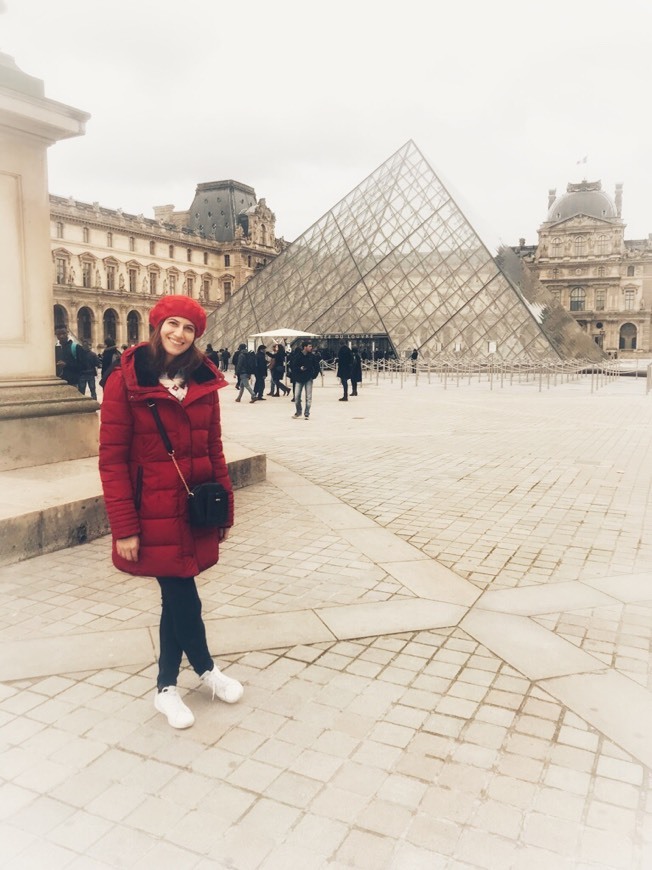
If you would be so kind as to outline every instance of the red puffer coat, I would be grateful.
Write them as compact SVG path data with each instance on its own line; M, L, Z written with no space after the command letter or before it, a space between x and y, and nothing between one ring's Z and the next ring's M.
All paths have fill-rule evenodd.
M185 399L181 403L159 384L157 375L149 368L147 345L142 344L123 353L119 367L110 376L105 387L101 413L99 467L113 540L113 564L122 571L142 576L166 576L193 577L218 561L218 533L216 528L192 528L187 521L187 493L173 463L166 450L146 400L155 400L162 421L175 452L175 456L189 487L208 481L220 482L229 492L229 527L233 522L233 495L222 447L217 389L227 384L224 377L208 360L192 374ZM139 559L135 562L124 560L116 552L115 539L140 535Z

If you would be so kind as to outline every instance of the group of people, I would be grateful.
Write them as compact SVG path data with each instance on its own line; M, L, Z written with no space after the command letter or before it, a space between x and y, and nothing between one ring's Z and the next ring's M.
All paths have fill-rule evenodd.
M76 387L81 394L85 396L87 387L91 398L97 400L96 378L99 370L100 376L100 386L104 385L108 373L120 360L121 352L117 347L114 339L107 337L104 349L100 354L95 353L92 349L89 341L77 342L70 336L67 328L63 326L56 329L55 361L56 373L60 378L70 385ZM122 349L126 349L126 344Z
M246 344L241 343L233 356L238 394L235 401L240 402L245 391L249 393L251 403L265 400L265 382L269 375L270 388L266 395L272 397L286 396L291 393L296 409L295 418L309 418L312 399L312 386L315 379L321 372L321 357L310 340L306 339L288 354L283 343L275 343L269 352L264 344L259 345L256 351L248 350ZM357 348L344 344L340 347L337 359L337 376L343 385L343 395L339 401L348 401L350 383L350 396L358 396L358 386L362 381L362 358ZM286 374L292 387L285 385ZM249 383L253 376L254 384Z
M217 352L213 349L212 344L208 343L206 347L206 355L213 364L220 370L224 372L228 371L229 363L231 358L231 354L228 348L220 348Z
M312 396L312 386L314 379L321 373L320 358L315 352L311 341L305 340L288 355L284 343L274 343L270 352L265 345L259 345L256 351L248 350L246 344L241 343L233 356L238 394L235 401L240 403L245 389L249 394L251 403L265 400L265 384L269 375L270 388L266 396L275 397L286 396L291 393L296 409L295 418L303 417L309 419ZM289 378L292 387L287 386L285 382L286 374ZM253 388L250 382L250 377L254 377Z

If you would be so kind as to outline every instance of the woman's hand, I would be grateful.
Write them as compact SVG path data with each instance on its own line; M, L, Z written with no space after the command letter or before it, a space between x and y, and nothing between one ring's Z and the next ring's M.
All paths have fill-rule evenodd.
M226 541L229 536L230 528L224 527L220 527L218 530L218 541L222 542Z
M138 535L133 536L116 540L116 550L119 556L127 561L138 561L139 547L140 540Z

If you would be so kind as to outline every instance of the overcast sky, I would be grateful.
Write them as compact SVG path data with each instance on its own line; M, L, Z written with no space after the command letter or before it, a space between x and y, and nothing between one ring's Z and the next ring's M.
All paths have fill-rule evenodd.
M49 151L50 192L153 217L152 206L172 202L178 210L190 207L196 183L231 178L251 185L277 214L277 233L292 241L407 140L413 139L439 175L461 193L475 218L505 243L536 242L536 229L546 217L548 188L564 189L568 181L601 179L610 196L616 182L624 182L623 214L629 239L652 234L652 113L652 3L648 0L445 0L273 0L5 0L6 11L0 18L0 51L13 56L22 70L45 80L46 96L92 113L85 137L56 144Z

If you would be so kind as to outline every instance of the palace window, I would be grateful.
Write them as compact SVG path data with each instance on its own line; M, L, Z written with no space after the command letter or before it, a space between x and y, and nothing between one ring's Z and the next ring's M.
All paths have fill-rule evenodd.
M203 257L203 259L204 265L208 265L208 252L204 252Z
M151 240L149 243L149 251L150 255L155 255L156 251L155 242Z
M172 295L176 294L177 277L176 273L169 273L169 291Z
M57 222L56 225L56 236L59 240L64 238L64 226L63 222Z
M232 291L232 282L230 281L226 281L223 286L224 288L224 294L225 300L229 298L230 298Z
M186 252L188 262L192 262L192 249L188 248Z
M153 271L149 273L149 291L151 295L155 295L157 291L157 273Z
M55 265L56 263L56 284L65 284L66 274L66 260L63 258L56 258Z
M175 248L173 244L170 244L169 247L168 251L169 257L170 259L174 259L174 256Z
M605 310L606 300L606 290L602 289L597 289L595 292L595 311L601 311Z
M624 306L625 310L633 310L635 306L636 296L636 289L626 289L624 292Z
M229 254L225 254L224 257L224 265L226 268L230 267L231 263L231 259Z
M191 276L186 279L187 295L192 298L194 286L194 280Z
M129 292L137 292L137 269L131 267L128 271L129 287Z
M111 232L107 232L107 247L113 247L113 233Z
M596 253L603 255L608 253L608 239L606 235L602 235L598 237L596 244Z
M586 254L586 238L583 236L576 236L574 240L574 250L575 256L582 256Z
M562 240L557 237L552 239L551 246L551 256L558 257L562 255Z
M129 248L130 252L134 252L135 250L135 237L131 236L129 238Z
M210 281L209 279L204 279L202 283L202 288L204 299L207 300L209 299Z
M115 290L116 267L112 265L108 265L106 268L107 278L107 290Z
M585 310L585 304L586 294L584 288L576 287L571 290L570 297L570 311L581 311Z
M82 261L82 287L87 288L92 288L92 263L88 261Z
M605 277L606 273L606 270L604 266L599 266L597 269L597 273L598 277Z
M82 231L83 241L85 243L89 243L90 234L89 232L89 228L87 227L83 227Z
M250 269L252 265L252 259L251 255L248 255L247 258L247 265Z
M627 267L627 276L631 276L630 277L635 275L635 266L631 265Z

